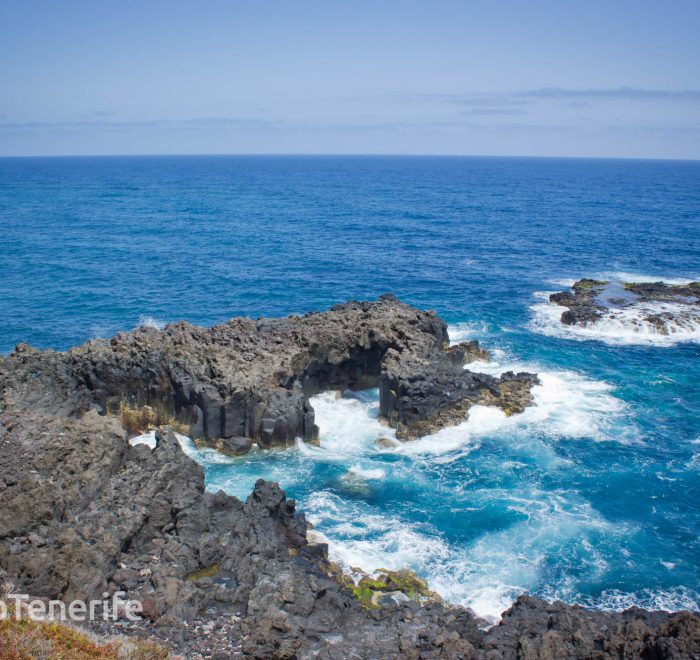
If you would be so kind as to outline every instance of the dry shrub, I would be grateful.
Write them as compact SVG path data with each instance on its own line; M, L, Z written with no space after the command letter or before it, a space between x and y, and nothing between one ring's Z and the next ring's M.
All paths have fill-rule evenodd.
M13 619L0 620L0 659L5 660L168 660L171 652L156 642L148 640L117 638L109 640L101 640L69 626L51 622L37 622L27 619L17 621Z
M172 426L176 432L187 433L188 428L176 420L163 405L157 405L154 407L147 405L134 407L130 406L125 402L121 400L117 415L124 429L131 435L138 435L151 429L166 426Z

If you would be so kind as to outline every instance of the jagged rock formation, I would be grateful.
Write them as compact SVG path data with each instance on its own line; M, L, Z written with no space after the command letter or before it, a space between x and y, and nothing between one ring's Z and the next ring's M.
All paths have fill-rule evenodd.
M567 325L591 326L602 319L613 316L616 312L630 308L639 308L639 318L634 322L647 324L660 334L669 334L671 327L681 328L685 325L700 323L700 282L693 282L683 285L673 285L662 282L650 283L615 283L583 278L572 285L572 292L566 291L551 294L549 301L568 308L561 314L561 322ZM649 303L670 303L674 307L657 309Z
M537 376L531 374L506 372L499 378L463 369L462 352L442 352L439 360L429 359L413 354L406 355L390 349L383 359L380 381L380 413L396 429L398 438L408 439L423 436L466 419L470 407L477 404L500 406L508 415L522 411L532 403L531 387L539 383Z
M498 625L485 633L469 610L430 600L423 605L410 598L382 598L378 606L367 606L327 560L327 547L308 543L304 518L276 485L260 481L245 503L222 493L205 493L202 468L185 456L171 431L159 431L156 449L131 445L115 420L90 411L77 420L31 424L5 425L0 473L0 579L14 581L19 591L55 598L101 598L103 591L126 590L129 597L141 600L155 632L178 647L186 633L181 624L199 612L214 618L226 613L237 615L235 640L246 656L260 658L570 658L693 658L700 652L700 617L687 613L667 614L633 610L620 614L600 613L523 596Z
M432 312L422 312L385 295L378 302L340 304L327 312L280 319L235 319L207 330L181 321L163 329L143 328L105 340L95 340L65 353L38 352L23 344L4 363L8 378L20 379L30 372L38 373L30 396L46 395L45 405L74 416L93 408L99 411L116 411L124 401L130 406L149 405L162 410L189 428L189 435L212 442L233 438L250 438L263 447L289 446L299 437L313 443L319 435L309 397L325 390L380 388L382 414L407 437L428 433L465 418L471 405L482 402L516 412L531 402L530 389L537 379L528 374L510 375L504 380L462 370L465 361L488 356L474 341L449 348L445 323ZM219 443L226 450L232 443ZM246 445L237 441L237 451Z
M171 430L159 430L156 448L129 445L125 429L106 409L123 400L160 405L208 437L226 439L234 452L249 439L283 445L294 429L312 437L313 419L305 397L321 389L396 383L399 389L386 413L401 412L393 421L416 433L415 424L425 423L434 428L465 415L469 406L446 412L462 395L471 402L485 399L514 410L526 400L533 376L483 380L459 368L461 349L447 351L444 324L432 313L420 312L389 298L376 303L350 303L326 313L276 321L236 320L209 330L176 323L163 331L144 329L62 353L20 347L0 363L0 584L11 580L19 591L49 598L101 598L104 591L122 590L143 602L145 617L176 646L187 636L182 623L198 613L205 616L236 615L238 641L247 656L261 658L487 658L694 657L700 646L700 619L695 615L633 611L616 616L530 599L520 599L496 628L484 633L470 611L438 602L421 603L411 598L382 598L379 608L367 608L327 560L327 547L308 541L306 521L275 483L259 482L245 503L227 495L206 493L202 468L184 454ZM429 374L454 392L442 399ZM393 578L386 583L399 588L400 579ZM418 394L409 389L414 376ZM414 399L416 411L406 412Z
M567 291L551 294L549 298L552 303L569 308L561 315L561 322L567 325L586 325L593 322L602 317L606 310L605 306L597 302L596 298L609 282L583 278L572 285L573 293Z

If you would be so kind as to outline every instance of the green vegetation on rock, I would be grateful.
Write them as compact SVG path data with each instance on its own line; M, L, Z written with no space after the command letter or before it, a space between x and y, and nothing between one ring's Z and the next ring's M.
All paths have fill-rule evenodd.
M203 578L216 576L220 569L219 564L215 563L200 569L190 572L186 574L185 579L189 581L196 581Z
M369 609L377 609L381 607L378 601L381 596L388 595L398 592L419 603L431 600L435 601L440 600L439 595L429 589L427 582L408 569L393 571L382 569L378 570L375 578L364 574L356 583L353 577L343 572L342 568L336 564L328 562L328 573L351 591L354 597L365 607Z

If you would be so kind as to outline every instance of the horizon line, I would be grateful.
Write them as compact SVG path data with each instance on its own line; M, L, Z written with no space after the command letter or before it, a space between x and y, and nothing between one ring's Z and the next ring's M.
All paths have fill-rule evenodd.
M86 154L26 154L0 155L0 160L21 159L104 158L140 158L227 157L268 157L272 158L283 157L328 157L332 158L343 157L376 158L461 158L506 159L591 160L674 162L682 162L693 163L700 162L700 158L612 156L533 155L460 154L420 153L358 153L354 152L324 153L313 152L309 153L300 152L294 153L257 153L253 152L229 153L137 153L115 154L104 153Z

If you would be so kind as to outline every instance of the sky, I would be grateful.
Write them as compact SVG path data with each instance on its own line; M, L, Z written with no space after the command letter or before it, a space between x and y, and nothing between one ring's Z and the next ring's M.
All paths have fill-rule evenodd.
M0 155L175 154L203 153L320 154L430 154L607 157L700 159L700 2L696 0L484 0L318 0L80 1L0 0Z

